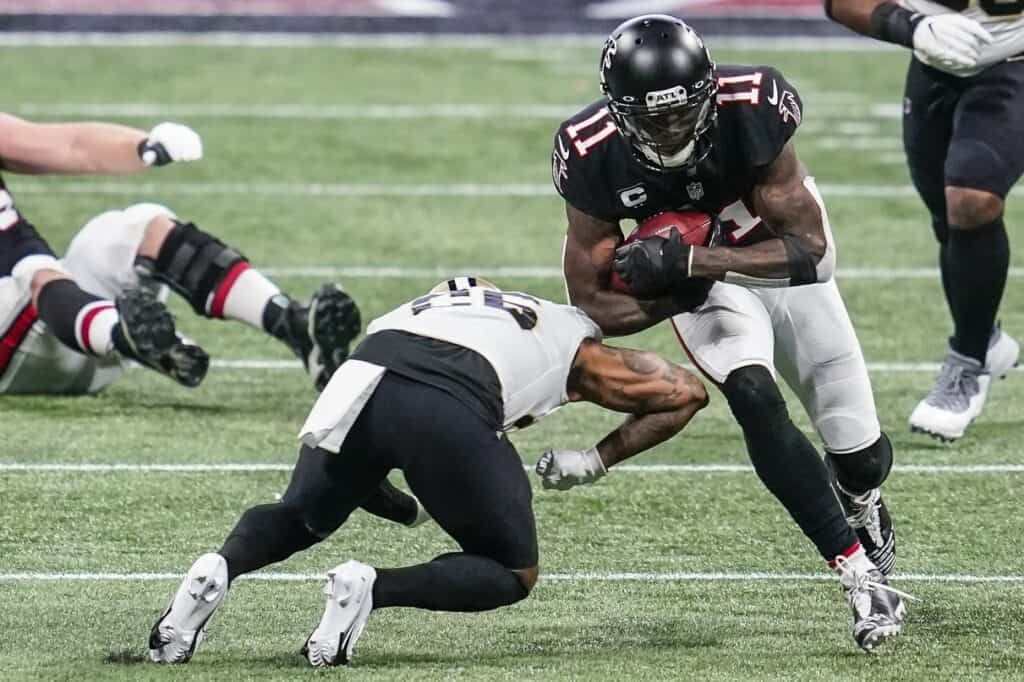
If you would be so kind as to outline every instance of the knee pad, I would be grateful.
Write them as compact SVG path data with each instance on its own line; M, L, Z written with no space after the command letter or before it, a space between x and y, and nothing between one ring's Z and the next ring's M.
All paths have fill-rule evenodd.
M861 450L841 455L826 452L826 462L835 474L840 486L849 493L862 494L881 485L887 479L893 464L893 453L891 443L887 435L883 431L879 438L872 444Z
M957 186L986 191L1004 198L1018 179L1017 174L997 150L984 142L974 139L954 140L949 149L944 168L945 182L946 186Z
M769 370L762 366L758 365L740 368L730 373L721 387L735 418L744 430L770 425L780 420L788 420L788 414L784 400L778 387Z
M175 226L168 234L155 261L145 262L150 259L140 259L136 266L142 269L151 269L152 276L188 300L197 314L210 317L209 304L212 294L232 270L239 265L248 262L243 255L214 237L204 232L191 223L176 222Z

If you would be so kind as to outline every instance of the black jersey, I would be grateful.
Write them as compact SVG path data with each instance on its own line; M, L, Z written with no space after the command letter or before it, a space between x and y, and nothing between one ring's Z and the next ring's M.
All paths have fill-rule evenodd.
M731 243L749 242L773 236L753 213L749 198L762 169L776 159L801 122L802 104L796 89L772 66L729 66L718 68L717 122L709 155L696 166L671 172L658 172L648 169L636 159L628 141L621 136L609 115L605 100L596 101L563 123L556 134L552 159L552 177L557 190L573 207L596 218L612 222L627 219L641 221L662 211L688 209L704 211L718 216Z
M20 222L26 222L20 214L15 207L13 197L7 188L1 175L0 178L0 230L7 230L11 228L16 224Z

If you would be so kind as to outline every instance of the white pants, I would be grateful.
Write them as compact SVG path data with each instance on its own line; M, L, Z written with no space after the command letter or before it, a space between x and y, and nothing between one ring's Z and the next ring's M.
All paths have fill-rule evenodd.
M780 374L802 402L827 451L839 454L857 451L873 443L881 434L869 378L859 343L836 284L834 280L825 283L787 288L750 289L718 282L712 288L707 301L693 312L674 316L672 323L684 348L701 371L716 383L722 384L733 370L759 364Z
M136 204L125 209L105 212L89 221L73 239L64 258L57 264L37 256L30 256L16 264L13 275L0 278L0 344L16 345L5 370L0 375L0 394L77 394L98 392L119 378L125 372L122 359L117 353L104 357L89 356L66 347L52 334L44 323L32 317L30 284L33 274L41 268L57 266L66 271L83 290L103 298L114 299L126 289L138 285L133 265L146 225L157 215L175 216L168 208L154 204ZM27 333L18 329L30 323Z

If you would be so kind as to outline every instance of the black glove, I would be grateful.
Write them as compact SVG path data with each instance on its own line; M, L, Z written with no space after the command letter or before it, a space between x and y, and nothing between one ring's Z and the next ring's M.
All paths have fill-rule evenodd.
M668 238L656 237L641 239L623 245L616 250L612 267L629 287L632 294L640 298L652 298L669 293L678 283L689 277L689 264L692 246L684 243L677 229L672 229Z

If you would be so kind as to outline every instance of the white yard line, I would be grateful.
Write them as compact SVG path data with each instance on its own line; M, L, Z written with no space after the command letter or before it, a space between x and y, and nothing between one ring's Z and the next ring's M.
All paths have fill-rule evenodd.
M402 266L345 266L311 265L307 266L272 266L259 268L267 275L272 277L361 278L384 279L425 278L445 278L457 273L477 273L494 278L562 278L562 268L551 266L481 266L477 265L459 266L410 267ZM864 267L848 267L838 269L837 278L842 280L857 279L869 280L884 279L939 279L938 268ZM1010 268L1010 277L1024 276L1024 268Z
M556 120L567 117L580 108L581 103L559 104L486 104L480 103L444 104L287 105L188 104L183 105L137 102L119 103L94 103L72 104L25 103L12 107L15 113L30 116L70 117L77 116L104 117L157 117L180 118L193 117L319 120L344 119L492 118L511 119L535 118Z
M300 368L302 364L295 360L286 360L252 358L248 359L213 359L210 364L215 368L234 370L294 370ZM889 362L868 363L867 367L870 372L885 373L933 373L939 370L941 364L933 362ZM1014 373L1024 371L1024 367L1011 369Z
M190 117L307 120L366 119L427 119L431 118L472 119L541 119L557 121L579 110L586 102L564 103L456 103L394 104L373 103L345 105L325 104L240 104L218 103L169 104L156 102L51 103L43 102L26 102L12 105L10 112L31 117L57 117L186 118ZM819 116L802 127L803 132L832 132L841 135L879 135L879 118L890 118L888 102L852 101L840 98L822 97L809 104ZM890 146L899 144L898 135L878 138Z
M125 182L101 181L19 182L11 186L14 194L64 194L156 196L176 195L209 196L364 197L541 197L553 200L558 197L550 183L363 183L324 182L298 183L264 181L248 182ZM837 184L823 183L817 186L826 198L833 196L875 198L887 198L918 197L912 185Z
M293 464L265 463L102 463L0 462L0 472L21 473L166 473L242 473L287 472L292 470ZM752 473L753 469L749 465L720 463L716 464L625 464L614 467L614 472L641 474L717 474ZM1024 464L1001 463L997 464L963 465L894 465L894 472L908 474L943 475L976 474L980 475L1024 473ZM528 469L532 469L531 465L523 465Z
M399 33L361 34L219 32L199 33L179 32L115 33L85 32L2 32L0 36L0 46L93 47L229 46L236 47L291 47L296 48L315 47L405 49L428 48L473 49L491 49L521 46L567 46L599 50L607 36L603 34L498 35L463 34ZM818 38L803 36L776 37L754 36L735 36L721 37L707 36L715 49L791 52L851 51L855 52L902 51L899 47L857 37Z
M556 582L620 582L625 581L648 582L781 582L804 581L824 582L835 581L836 577L828 573L714 572L569 572L542 574L541 580ZM0 582L71 581L114 582L169 581L181 579L182 573L164 572L9 572L0 574ZM1024 583L1024 575L927 574L910 573L893 575L893 580L900 581L931 583L956 583L977 584ZM324 574L311 573L258 572L242 576L243 580L263 582L302 582L324 580Z

